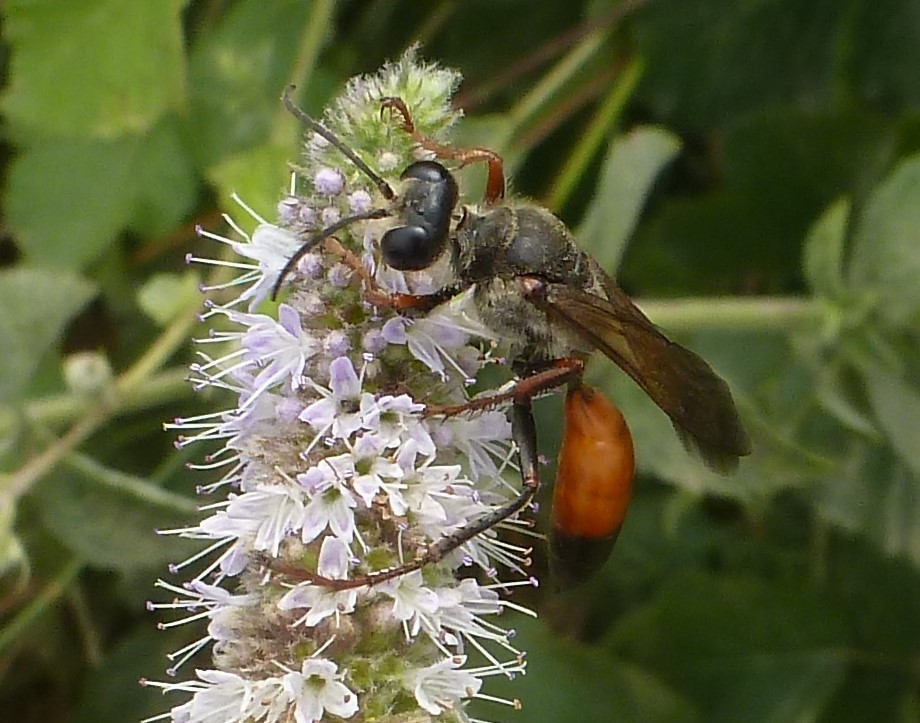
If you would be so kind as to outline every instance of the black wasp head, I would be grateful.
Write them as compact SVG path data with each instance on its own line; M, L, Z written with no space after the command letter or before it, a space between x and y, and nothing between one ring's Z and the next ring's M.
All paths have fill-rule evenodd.
M395 269L403 271L413 271L425 269L435 261L445 248L449 236L451 216L458 199L458 187L453 175L440 163L433 161L418 161L409 165L400 176L403 181L409 181L403 199L404 210L401 220L406 224L388 230L383 236L380 243L384 263Z

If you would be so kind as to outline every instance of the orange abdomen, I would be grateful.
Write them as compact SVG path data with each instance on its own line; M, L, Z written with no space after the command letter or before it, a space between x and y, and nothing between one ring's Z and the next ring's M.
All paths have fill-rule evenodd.
M626 513L630 499L635 466L632 438L622 414L598 391L585 385L569 391L566 398L564 432L557 471L552 514L554 566L563 578L576 582L585 578L606 560Z

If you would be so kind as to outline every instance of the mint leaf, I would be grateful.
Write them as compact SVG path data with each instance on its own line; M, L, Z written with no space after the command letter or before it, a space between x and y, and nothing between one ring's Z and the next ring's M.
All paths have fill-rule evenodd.
M82 0L78 2L60 2L56 0L10 0L4 7L5 29L12 53L10 77L14 79L1 105L18 137L55 136L70 138L106 138L149 130L168 108L178 107L185 92L184 50L180 14L186 3L181 0Z
M64 326L89 300L94 292L93 285L76 275L65 272L52 273L36 269L16 268L0 272L0 307L5 311L0 317L0 347L3 351L2 373L0 377L0 400L4 401L24 396L30 379L51 346L60 336Z
M902 162L876 190L869 200L858 226L853 245L849 277L854 287L875 299L879 314L893 325L908 324L920 314L920 153Z

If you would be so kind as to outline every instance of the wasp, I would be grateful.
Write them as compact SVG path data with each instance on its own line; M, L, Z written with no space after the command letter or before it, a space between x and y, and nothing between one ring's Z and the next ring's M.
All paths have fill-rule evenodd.
M592 257L580 249L564 223L544 207L523 199L506 199L502 158L495 152L480 148L463 150L444 146L418 132L403 100L383 97L380 108L400 117L400 128L437 159L415 161L403 169L399 194L334 134L295 105L288 87L283 98L286 107L309 129L329 141L374 183L387 203L383 207L347 217L309 238L288 262L275 283L273 298L302 256L349 224L380 217L396 220L380 239L381 262L402 272L426 269L448 253L454 280L429 296L379 290L365 272L364 280L369 300L404 313L423 314L471 287L481 321L507 343L515 381L510 389L453 406L427 409L430 415L454 415L509 404L513 438L517 447L523 486L517 497L459 531L435 542L413 561L351 580L314 580L333 588L356 587L390 579L439 560L470 539L527 507L540 489L537 436L531 403L536 396L566 386L564 425L552 513L551 562L555 575L569 585L583 581L606 560L626 515L635 467L632 439L622 414L600 391L582 382L586 361L594 351L601 351L631 377L669 418L681 440L717 472L731 473L752 449L727 383L698 355L664 336ZM460 167L476 162L487 163L487 181L482 205L459 209L458 183L442 159Z

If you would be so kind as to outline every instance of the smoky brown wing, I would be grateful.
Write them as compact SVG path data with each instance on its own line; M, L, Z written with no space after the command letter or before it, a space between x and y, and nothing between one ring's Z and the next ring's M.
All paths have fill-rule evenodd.
M701 357L664 336L609 277L600 272L605 282L606 298L563 284L545 284L545 295L534 303L565 323L588 342L618 364L670 418L683 443L699 452L708 466L717 471L727 473L736 470L740 457L751 453L750 441L741 421L728 386Z

